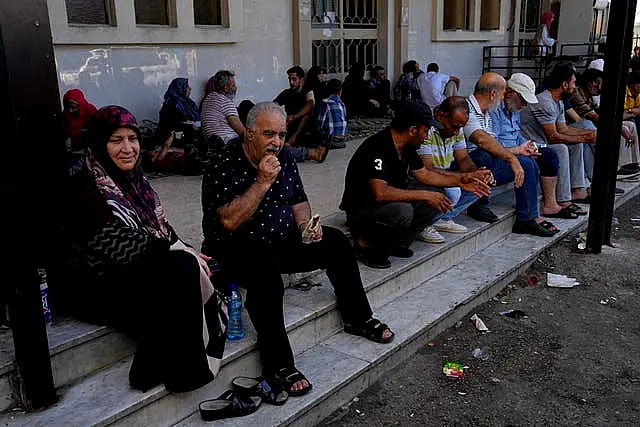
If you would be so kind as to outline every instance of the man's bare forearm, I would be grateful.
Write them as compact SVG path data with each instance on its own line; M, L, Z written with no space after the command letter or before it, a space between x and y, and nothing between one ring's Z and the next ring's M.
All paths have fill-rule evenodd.
M221 222L226 229L234 230L250 219L257 209L271 185L254 182L245 193L237 197L229 203L217 209L217 214Z
M309 202L303 202L292 206L293 215L297 226L304 224L311 218L311 208Z

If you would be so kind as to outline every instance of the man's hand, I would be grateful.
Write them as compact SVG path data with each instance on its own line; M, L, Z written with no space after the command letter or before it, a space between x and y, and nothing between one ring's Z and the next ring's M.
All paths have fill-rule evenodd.
M584 141L582 142L589 144L594 144L596 143L597 131L593 131L587 134L583 137Z
M472 172L466 173L462 173L461 176L462 178L469 177L477 179L489 186L495 186L496 182L491 171L485 168L481 168Z
M514 158L510 163L510 165L514 174L514 184L516 188L520 188L523 184L524 180L524 176L525 174L523 169L520 163L516 157L514 157Z
M281 166L277 157L273 155L266 155L261 161L258 167L258 174L257 181L259 184L266 185L270 187L276 179L281 169Z
M294 115L288 115L286 119L286 123L288 127L292 122L296 120L298 118Z
M485 182L486 177L482 177L481 179L474 177L479 171L475 172L461 175L460 184L460 188L466 191L471 193L480 198L489 196L491 191L489 185ZM490 171L484 170L481 172L489 172L490 175Z
M370 99L369 102L376 108L380 108L380 106L379 102L373 99Z
M453 206L451 202L443 193L430 191L424 191L424 201L442 213L445 213L453 210Z
M523 143L517 147L517 154L529 157L534 157L539 155L540 154L538 150L536 144L529 140Z

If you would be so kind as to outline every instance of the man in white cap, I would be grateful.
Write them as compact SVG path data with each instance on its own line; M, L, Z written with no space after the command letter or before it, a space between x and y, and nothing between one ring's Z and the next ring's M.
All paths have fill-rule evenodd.
M519 157L527 157L536 161L538 166L543 196L543 203L539 215L552 217L561 216L562 207L556 202L556 188L558 176L559 164L558 156L550 149L544 146L539 147L533 142L524 138L520 128L520 110L529 104L536 104L538 101L535 95L535 85L533 81L528 75L521 73L514 73L507 82L503 101L496 111L490 113L496 139L507 149ZM535 221L541 226L552 231L558 230L551 223L538 216ZM573 219L576 215L568 215Z
M514 233L535 235L541 237L551 237L559 231L552 224L539 219L537 187L538 187L539 168L533 157L512 152L504 147L495 137L492 113L500 109L507 89L507 84L503 77L493 73L486 73L478 80L473 94L467 98L470 110L469 120L464 127L464 132L470 157L477 167L489 169L492 173L497 185L501 185L514 182L516 203L516 221L512 229ZM487 222L494 222L499 218L489 209L487 198L481 198L467 209L467 215L474 219ZM534 101L533 91L527 91L527 98ZM518 98L519 102L527 103L524 98ZM530 146L528 150L533 150L536 146Z

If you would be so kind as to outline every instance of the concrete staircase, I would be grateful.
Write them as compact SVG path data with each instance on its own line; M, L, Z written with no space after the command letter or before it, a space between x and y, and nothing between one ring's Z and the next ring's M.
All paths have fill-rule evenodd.
M462 235L446 234L446 245L414 244L415 256L410 260L392 259L392 269L376 270L361 266L363 281L376 316L390 325L397 335L390 345L380 345L343 333L332 289L324 273L310 276L323 285L306 291L287 289L285 295L285 316L290 339L296 355L296 364L314 384L314 390L305 397L291 398L282 408L264 405L252 416L212 423L227 426L314 425L374 382L381 375L404 361L427 341L471 312L474 307L494 295L532 263L540 252L586 223L586 218L553 221L563 231L551 239L511 234L514 219L512 190L492 197L492 208L501 219L495 224L478 223L463 216L459 222L469 227L469 233ZM228 344L220 373L214 382L197 391L180 395L170 394L161 386L143 394L128 387L128 371L134 346L126 337L107 328L89 325L68 319L48 328L56 386L59 387L60 402L41 412L26 414L14 411L0 417L1 424L12 426L89 425L190 426L205 425L197 412L198 402L219 396L237 375L259 375L259 366L255 335L249 321L247 339ZM0 388L3 410L11 406L10 381L16 370L10 348L0 349ZM616 201L620 205L640 192L640 183L619 183L628 192ZM344 216L337 214L324 219L324 223L343 228ZM10 342L10 331L3 331L2 343Z

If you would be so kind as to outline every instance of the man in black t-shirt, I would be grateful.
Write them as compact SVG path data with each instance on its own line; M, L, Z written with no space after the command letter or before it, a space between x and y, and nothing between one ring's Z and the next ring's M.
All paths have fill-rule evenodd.
M295 367L293 354L288 338L283 315L284 285L280 274L324 269L334 289L345 332L362 336L380 343L390 343L394 335L390 328L374 318L363 286L354 252L346 236L337 229L320 225L319 219L313 219L310 206L290 147L284 144L286 132L286 116L280 107L273 103L258 103L248 114L244 140L234 142L219 150L207 169L202 184L203 230L204 235L203 252L217 259L225 276L247 290L246 307L258 336L258 345L264 376L272 388L283 385L290 395L302 395L311 390L311 383Z
M421 103L408 103L400 105L389 127L367 139L357 150L350 161L346 173L344 194L340 208L346 212L348 223L356 240L355 248L357 256L364 264L373 268L390 268L389 255L408 259L414 254L409 247L419 232L432 222L438 213L452 210L451 203L442 192L442 187L458 187L480 196L488 195L490 191L488 184L492 179L489 171L483 170L458 174L442 174L437 171L426 169L416 150L425 138L431 126L440 126L433 118L429 107ZM410 174L420 183L436 188L432 191L420 189L408 189L408 179Z

